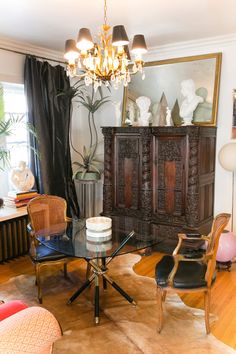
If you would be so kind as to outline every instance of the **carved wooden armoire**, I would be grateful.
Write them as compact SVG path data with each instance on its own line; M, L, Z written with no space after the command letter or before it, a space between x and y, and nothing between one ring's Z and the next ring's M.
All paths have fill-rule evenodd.
M121 215L130 216L148 226L150 231L156 234L160 240L165 244L167 248L175 245L177 241L177 233L182 232L192 232L209 233L213 218L214 190L216 127L194 126L179 127L106 127L102 129L104 136L105 151L104 162L104 184L103 215Z

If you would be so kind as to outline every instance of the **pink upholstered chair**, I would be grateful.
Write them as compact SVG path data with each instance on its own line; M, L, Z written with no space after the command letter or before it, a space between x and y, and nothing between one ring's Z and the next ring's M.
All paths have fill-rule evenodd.
M15 354L48 354L52 353L52 347L54 342L61 337L61 329L55 317L46 309L39 307L27 307L27 305L20 301L12 301L8 303L0 305L0 353Z

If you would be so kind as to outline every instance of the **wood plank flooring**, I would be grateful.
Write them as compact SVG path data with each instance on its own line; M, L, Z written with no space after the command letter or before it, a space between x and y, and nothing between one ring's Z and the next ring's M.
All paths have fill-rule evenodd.
M217 280L212 292L211 308L211 312L218 316L218 320L212 326L212 332L218 339L236 349L236 263L234 263L231 269L231 272L223 271L219 272L217 276ZM28 256L25 256L8 262L3 265L0 265L0 284L1 284L7 281L12 277L22 274L33 274L34 272L33 266ZM137 274L145 276L154 277L155 267L156 263L161 259L162 255L156 252L151 255L142 257L141 261L135 265L134 269ZM203 308L203 299L202 295L190 294L182 296L184 302L189 306L199 308ZM78 267L78 262L83 262L83 260L80 260L69 263L69 271Z

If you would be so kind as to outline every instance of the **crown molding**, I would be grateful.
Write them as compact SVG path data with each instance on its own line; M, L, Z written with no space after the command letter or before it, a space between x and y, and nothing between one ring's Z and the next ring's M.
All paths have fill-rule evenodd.
M236 33L231 34L205 38L200 39L181 42L173 43L168 44L159 46L151 47L149 47L149 50L147 56L156 54L160 55L168 53L168 52L188 50L190 49L194 50L198 50L200 49L206 51L211 49L208 49L215 46L220 47L235 44L236 40Z
M37 46L24 42L13 40L6 37L0 37L0 50L6 50L19 52L21 53L16 53L20 55L27 54L29 54L41 57L46 57L55 61L64 61L63 54L62 52L48 49L43 47Z
M213 46L221 47L229 45L235 44L236 40L236 33L220 36L211 37L188 41L167 44L165 45L150 47L145 57L147 58L154 55L163 56L174 51L179 52L186 50L191 50L196 51L202 50L205 52L209 51ZM12 51L17 51L22 53L29 54L41 57L46 57L56 61L64 61L63 54L62 52L49 49L44 47L36 46L26 42L18 41L4 37L0 37L0 50L2 49Z

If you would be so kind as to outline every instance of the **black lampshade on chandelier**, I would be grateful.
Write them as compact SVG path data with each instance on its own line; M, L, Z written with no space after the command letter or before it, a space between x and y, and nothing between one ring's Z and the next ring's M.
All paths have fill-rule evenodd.
M129 41L124 25L117 25L113 27L112 36L109 34L111 28L107 23L107 7L106 0L104 0L104 22L101 33L99 35L99 43L94 43L89 28L80 28L78 35L77 42L73 39L68 39L65 44L65 58L68 62L67 71L68 76L73 77L83 77L86 85L94 84L94 88L96 89L104 83L108 85L110 81L116 89L122 81L124 86L126 87L131 80L131 75L140 72L143 79L145 77L143 69L144 63L142 59L142 55L147 52L147 48L144 36L140 34L135 35L132 43L131 52L134 56L133 66L129 66L131 59L128 46Z

